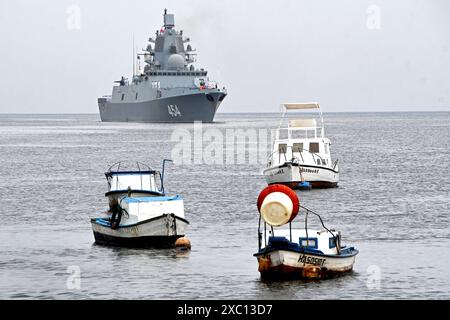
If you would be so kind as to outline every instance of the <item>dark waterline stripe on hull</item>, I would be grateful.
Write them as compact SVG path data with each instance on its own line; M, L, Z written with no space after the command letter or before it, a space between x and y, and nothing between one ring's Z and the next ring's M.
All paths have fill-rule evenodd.
M316 188L318 189L322 188L325 189L330 188L334 188L338 186L338 185L337 181L336 183L321 181L305 181L309 183L310 183L312 188ZM300 181L296 181L292 182L278 182L269 184L269 185L280 184L285 185L291 188L292 189L305 189L305 187L302 187L298 185L302 182Z
M185 235L161 236L152 236L136 237L128 238L116 237L100 233L94 231L95 243L101 245L134 248L173 248L177 239L182 237Z
M275 267L271 267L268 271L260 271L261 279L266 280L287 280L296 279L311 280L328 279L338 277L347 274L351 273L353 271L353 267L351 267L347 270L341 271L330 270L326 268L321 268L320 271L312 276L308 276L308 271L303 268L297 268L285 265L280 265Z

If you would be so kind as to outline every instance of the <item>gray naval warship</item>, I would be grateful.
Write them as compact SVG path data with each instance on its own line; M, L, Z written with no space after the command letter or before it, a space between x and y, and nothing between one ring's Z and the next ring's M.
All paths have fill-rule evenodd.
M112 95L98 98L98 103L101 120L107 122L192 122L197 121L212 122L219 106L227 94L225 87L220 88L216 82L208 80L207 71L203 69L197 69L194 65L196 58L196 53L188 43L190 39L183 36L183 30L178 31L174 29L175 25L174 15L166 13L168 9L164 9L164 24L162 28L156 31L156 38L150 37L148 47L135 56L138 66L133 61L133 76L131 82L123 76L113 87ZM145 66L141 71L140 63L143 59Z

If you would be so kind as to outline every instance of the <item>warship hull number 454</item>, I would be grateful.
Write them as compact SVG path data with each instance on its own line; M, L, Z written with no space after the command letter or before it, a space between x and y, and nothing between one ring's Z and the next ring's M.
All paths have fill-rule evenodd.
M164 26L156 32L156 38L150 37L148 47L141 53L137 53L138 64L134 63L132 81L122 77L113 88L112 95L99 98L98 103L101 120L109 122L192 122L197 121L212 122L219 106L227 94L226 88L220 88L216 82L209 80L206 70L194 68L196 53L188 43L191 39L183 37L183 30L175 31L174 16L164 11ZM145 65L142 71L139 62L143 60Z

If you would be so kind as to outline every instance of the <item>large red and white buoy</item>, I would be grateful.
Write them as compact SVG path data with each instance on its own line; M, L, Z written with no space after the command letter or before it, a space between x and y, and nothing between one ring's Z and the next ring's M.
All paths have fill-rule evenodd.
M290 222L295 218L299 210L299 200L297 195L293 190L286 186L278 184L271 185L262 190L258 197L257 204L258 210L266 223L272 226L280 226Z

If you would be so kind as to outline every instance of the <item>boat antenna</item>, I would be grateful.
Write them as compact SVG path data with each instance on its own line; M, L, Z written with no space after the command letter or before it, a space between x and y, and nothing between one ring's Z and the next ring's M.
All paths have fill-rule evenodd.
M133 79L136 73L135 72L136 67L135 56L135 45L134 32L132 35L133 52Z
M163 162L161 178L161 189L162 193L166 193L164 191L164 181L165 167L165 163L168 162L174 162L170 159L164 159Z
M324 133L325 130L324 125L323 114L321 109L318 103L317 106L317 107L321 123L321 131L322 139L325 135L325 131Z

